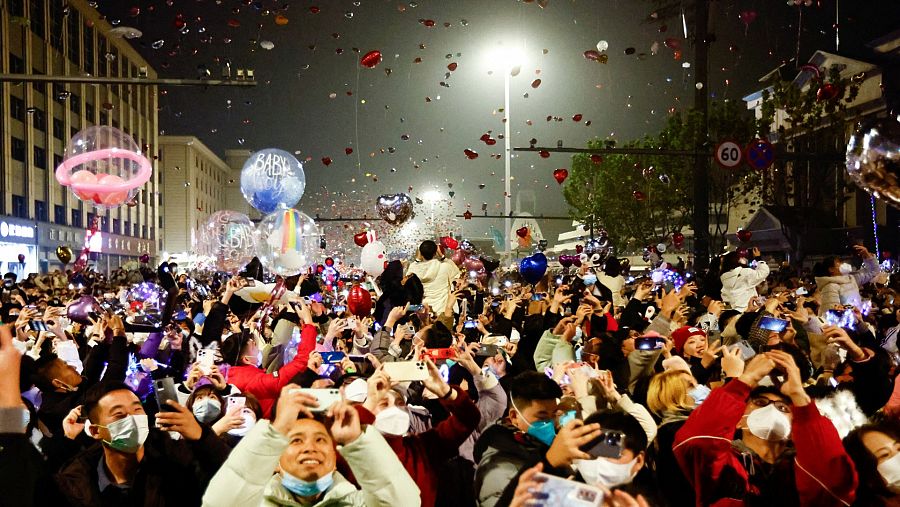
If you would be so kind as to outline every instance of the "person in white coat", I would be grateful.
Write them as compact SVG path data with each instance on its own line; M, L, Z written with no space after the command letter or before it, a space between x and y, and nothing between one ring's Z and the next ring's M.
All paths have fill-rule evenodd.
M864 260L859 270L853 272L853 266L837 257L828 257L814 266L814 272L820 304L819 309L819 316L823 316L828 311L844 305L851 305L861 310L862 300L859 291L859 287L872 281L881 271L875 255L868 251L865 246L857 245L852 246L856 254Z
M769 266L762 260L759 248L753 247L752 252L753 260L756 261L755 268L748 267L745 263L747 261L736 252L731 252L722 257L722 273L720 277L722 284L721 296L724 302L730 304L731 308L742 312L746 310L751 299L757 295L756 287L765 281L769 273Z
M452 281L459 276L460 270L452 260L444 258L442 249L434 241L426 240L421 243L417 255L417 262L411 263L406 270L406 275L415 274L422 283L424 290L423 303L429 306L435 314L444 313L452 287Z
M317 406L316 398L302 392L298 386L291 384L282 389L273 423L263 419L243 438L211 481L203 497L203 507L236 506L288 506L293 507L335 505L358 507L418 507L421 503L419 489L380 432L371 426L361 426L357 411L345 402L337 402L327 410L328 421L333 420L329 428L310 412L310 408ZM361 490L357 488L336 470L336 446L350 467Z

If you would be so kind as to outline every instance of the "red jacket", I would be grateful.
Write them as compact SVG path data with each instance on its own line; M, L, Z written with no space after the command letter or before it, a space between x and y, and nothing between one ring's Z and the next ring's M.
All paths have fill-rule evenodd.
M755 499L766 498L775 499L778 504L822 507L833 506L850 506L854 501L858 480L854 465L844 450L839 435L831 422L819 413L814 401L803 407L792 407L791 439L796 450L796 457L778 462L784 470L776 469L772 476L774 482L780 482L784 488L777 491L764 491L752 483L741 454L733 448L732 441L736 428L744 413L751 388L739 380L733 380L723 387L713 390L703 404L695 410L675 436L673 451L683 471L696 492L697 506L736 507L755 504Z
M227 381L243 392L248 392L257 397L265 417L269 417L275 402L282 388L289 383L294 376L306 370L310 352L314 350L318 333L315 326L307 324L303 326L296 356L291 362L283 366L276 372L269 374L260 368L248 365L234 366L229 369Z
M385 439L394 451L420 490L422 507L435 506L439 479L436 472L440 465L459 454L459 448L477 427L481 418L479 409L463 390L456 386L451 386L457 393L456 399L451 401L442 400L441 404L451 414L448 418L423 433L400 436L384 435ZM360 416L360 424L374 424L375 416L360 404L355 406Z

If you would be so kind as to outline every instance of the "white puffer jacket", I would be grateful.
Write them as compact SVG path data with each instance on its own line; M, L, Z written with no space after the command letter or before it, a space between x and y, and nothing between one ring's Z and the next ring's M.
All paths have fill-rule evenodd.
M765 281L769 273L769 267L764 261L758 261L755 268L743 267L743 266L735 268L721 275L720 279L722 283L721 297L724 302L729 304L734 309L743 312L745 311L751 298L757 295L756 287Z

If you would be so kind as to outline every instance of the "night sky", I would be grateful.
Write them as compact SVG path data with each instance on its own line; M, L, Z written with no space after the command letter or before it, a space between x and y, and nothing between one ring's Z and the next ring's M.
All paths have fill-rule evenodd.
M378 194L411 191L413 198L436 189L447 199L437 206L444 217L470 209L478 215L484 202L491 213L502 212L503 192L503 77L501 72L490 73L488 54L500 44L523 48L525 62L511 82L511 119L513 146L527 146L533 137L542 145L584 146L588 138L607 137L623 142L660 130L669 112L691 107L694 87L691 67L693 49L684 36L681 19L653 19L654 2L637 0L549 0L543 9L537 3L511 0L321 1L156 0L152 1L100 0L98 8L114 24L139 28L144 36L131 41L163 77L195 77L202 68L218 78L227 58L234 68L253 68L259 85L254 89L218 88L170 88L160 99L160 133L197 136L222 157L228 148L260 149L274 146L297 154L304 161L308 187L299 208L310 214L374 214L374 199ZM789 6L782 0L713 1L711 30L717 37L711 48L709 93L714 100L736 100L760 88L756 79L796 55L800 20L800 61L804 61L817 49L835 51L835 0L823 0L810 6ZM841 54L866 56L863 43L900 27L900 1L840 1ZM528 152L512 158L513 196L518 188L535 190L541 214L566 214L567 208L552 171L569 166L569 157L556 153L547 160ZM469 237L484 236L490 220L438 224ZM607 64L586 60L582 54L604 40L609 43ZM361 67L359 57L371 50L381 50L385 59L373 69ZM547 237L569 228L567 221L543 224ZM498 142L491 147L478 139L488 131ZM466 148L480 153L474 161L465 156ZM680 46L682 56L676 61L674 47Z

